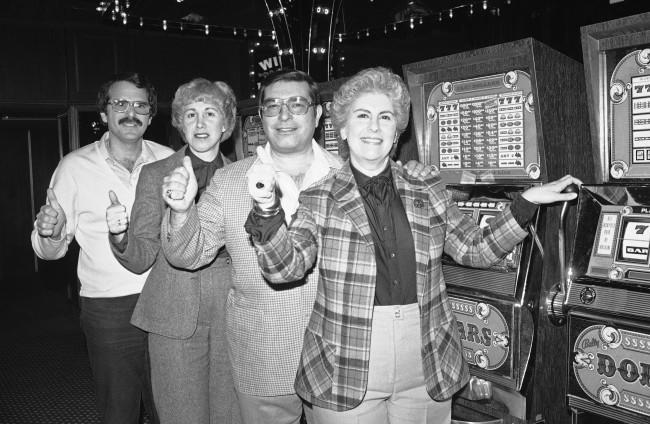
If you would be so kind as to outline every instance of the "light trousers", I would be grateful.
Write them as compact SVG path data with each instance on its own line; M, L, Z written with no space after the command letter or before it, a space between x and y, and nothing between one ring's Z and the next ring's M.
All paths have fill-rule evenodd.
M340 412L313 406L311 424L449 424L451 420L451 400L440 402L433 401L426 391L422 364L419 308L417 304L390 306L375 306L373 318L368 382L366 394L361 404L351 410Z
M238 392L238 398L241 412L244 424L299 424L303 413L303 401L295 394L275 396L254 396ZM304 410L308 423L311 423L311 411L304 407Z

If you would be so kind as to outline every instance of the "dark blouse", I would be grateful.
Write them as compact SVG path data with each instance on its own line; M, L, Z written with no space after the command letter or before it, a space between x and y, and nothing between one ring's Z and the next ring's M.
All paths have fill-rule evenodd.
M375 247L375 256L377 267L374 305L378 306L411 304L417 302L416 265L414 242L407 216L400 197L394 184L389 162L385 169L379 174L370 178L358 170L351 164L351 168L360 192L368 218Z
M190 157L192 163L192 167L197 180L198 190L195 199L195 203L198 203L201 195L202 195L209 184L216 170L224 166L224 162L221 153L217 154L216 158L209 162L204 161L194 154L188 146L186 149L186 156ZM216 256L220 258L229 256L229 255L225 247L222 247Z
M198 188L197 195L194 202L197 203L200 197L206 189L216 170L224 166L222 155L219 153L213 161L209 162L205 162L194 154L188 146L186 149L186 156L190 157L195 175L197 180Z

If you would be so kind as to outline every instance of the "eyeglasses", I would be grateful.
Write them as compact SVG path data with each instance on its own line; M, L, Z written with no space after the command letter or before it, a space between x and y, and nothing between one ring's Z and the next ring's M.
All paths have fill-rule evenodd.
M116 99L108 101L111 105L114 112L123 113L128 111L129 107L133 107L135 113L142 115L148 115L151 110L151 106L148 102L144 101L130 101L123 99Z
M293 115L305 115L309 109L313 104L307 99L301 96L295 96L286 99L270 98L265 100L260 107L262 115L266 117L273 117L279 115L283 105L286 105L289 112Z

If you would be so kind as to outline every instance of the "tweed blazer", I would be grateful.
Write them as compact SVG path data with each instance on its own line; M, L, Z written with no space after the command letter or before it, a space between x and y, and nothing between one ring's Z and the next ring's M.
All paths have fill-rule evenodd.
M190 214L183 227L170 233L167 219L163 220L163 248L166 256L177 267L193 269L201 266L216 254L216 250L225 245L232 259L233 287L229 295L226 308L227 332L235 384L240 392L256 396L272 396L294 394L294 382L300 356L305 328L313 307L317 281L314 275L307 275L305 279L286 285L269 284L263 277L257 263L256 253L249 236L245 231L244 224L253 205L247 185L246 173L257 160L256 155L236 162L215 172L214 178L223 184L211 184L202 196L198 206L190 209ZM340 159L319 147L315 146L327 163L320 181L333 169L341 167Z
M144 166L136 189L135 201L131 211L130 224L125 238L118 244L109 237L114 255L123 266L133 272L140 273L152 268L141 293L132 316L131 323L144 330L171 338L184 339L194 334L197 325L200 296L199 277L197 273L172 267L161 252L160 225L167 206L162 197L161 190L163 178L176 168L182 165L187 145L167 158ZM230 267L229 258L221 257L210 266ZM224 164L231 163L223 155ZM230 285L229 280L220 283ZM213 185L222 183L212 180Z
M303 398L317 406L340 411L354 408L363 400L367 385L376 276L376 267L373 239L362 199L348 161L339 172L335 173L322 184L301 194L299 209L289 229L284 225L265 243L256 244L259 262L266 278L275 283L297 279L317 265L318 287L314 308L305 334L302 354L295 384L296 391ZM468 382L468 368L463 358L456 322L449 303L442 271L441 256L444 250L461 264L476 267L486 267L508 253L526 234L507 209L482 229L470 218L463 214L451 200L437 173L422 179L412 176L403 167L391 162L392 174L410 224L415 246L417 289L420 320L422 362L427 391L437 401L448 399Z

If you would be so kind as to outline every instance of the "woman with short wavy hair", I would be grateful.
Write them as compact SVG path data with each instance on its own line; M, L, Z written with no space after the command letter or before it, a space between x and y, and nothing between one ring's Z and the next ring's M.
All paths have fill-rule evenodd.
M245 225L255 244L262 273L271 283L285 283L297 280L306 273L314 271L319 278L316 300L305 334L302 354L295 382L296 392L312 406L312 424L365 424L386 423L449 424L451 417L451 396L466 384L469 376L454 316L446 293L441 259L443 251L465 266L486 267L505 255L526 236L526 223L535 212L536 204L569 199L576 196L558 193L575 179L568 176L556 182L527 190L483 229L459 210L450 197L438 174L407 170L388 157L408 121L409 94L400 77L384 68L371 68L354 75L334 94L334 127L349 144L350 158L339 171L334 171L320 184L301 193L299 207L288 228L278 205L275 187L276 171L262 165L249 171L249 190L256 203Z
M224 82L212 82L200 77L180 86L176 91L172 104L172 124L179 132L187 145L168 158L143 167L138 184L128 230L111 228L110 242L115 255L122 265L134 272L143 272L152 267L133 314L131 322L149 333L149 347L154 398L161 423L183 423L216 424L240 422L227 350L225 330L225 301L231 286L230 256L223 248L212 263L196 271L188 271L175 268L168 263L160 249L160 225L167 208L161 187L165 176L185 162L190 163L197 178L198 188L196 202L209 184L221 184L211 179L215 171L230 162L220 151L221 143L231 135L235 124L236 100L232 89Z

